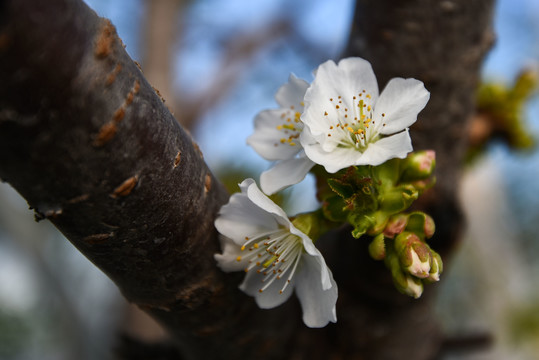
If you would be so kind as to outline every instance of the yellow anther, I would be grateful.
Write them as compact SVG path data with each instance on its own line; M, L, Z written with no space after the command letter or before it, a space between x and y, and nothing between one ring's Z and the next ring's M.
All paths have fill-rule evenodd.
M283 126L284 125L279 125L275 128L277 128L277 130L282 130Z
M290 130L295 130L295 129L294 125L290 124L285 124L281 126L284 128Z
M328 113L326 112L324 112L324 116L328 116Z
M273 255L270 259L265 262L262 266L265 268L269 267L277 258L274 256Z
M254 246L255 249L258 249L259 247L258 243L255 243Z
M371 107L370 104L367 108L367 111L371 111Z
M283 145L286 141L286 139L285 138L281 138L280 141Z
M241 248L241 251L244 251L245 250L245 246L244 244Z
M354 133L354 129L351 127L347 127L347 130L352 133Z
M370 99L371 97L371 95L370 94L366 94L366 97Z
M240 257L242 256L238 256L236 259L236 261L240 262L242 258Z

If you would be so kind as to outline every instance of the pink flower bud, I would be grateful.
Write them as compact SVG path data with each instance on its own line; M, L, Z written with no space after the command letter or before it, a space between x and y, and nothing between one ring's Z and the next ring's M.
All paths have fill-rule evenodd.
M408 216L403 214L399 214L391 217L388 222L383 232L383 233L385 237L393 239L396 235L401 233L405 228L407 224L408 218Z

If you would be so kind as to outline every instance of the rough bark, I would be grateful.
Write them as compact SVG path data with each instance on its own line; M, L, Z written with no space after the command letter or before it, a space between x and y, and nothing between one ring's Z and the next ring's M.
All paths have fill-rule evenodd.
M28 202L38 219L47 218L87 257L116 283L125 297L157 318L180 343L185 358L227 358L231 355L248 359L253 352L272 354L282 351L274 343L286 340L293 322L282 321L286 308L262 312L257 309L252 300L237 290L238 277L225 275L216 266L212 255L220 250L213 224L214 216L228 196L205 165L200 151L189 135L181 128L126 53L110 21L100 18L81 1L67 0L36 1L32 0L14 0L2 3L0 29L0 178L13 186ZM258 321L268 326L254 326ZM277 328L276 322L286 323Z
M235 289L241 276L220 273L212 257L219 247L212 219L228 197L205 165L200 151L187 133L182 130L123 49L112 25L76 0L13 0L0 3L0 177L24 196L38 217L51 220L82 253L114 280L125 296L159 320L179 343L183 357L197 359L207 358L384 359L431 359L437 354L443 340L431 312L432 292L428 287L423 299L415 301L397 293L383 265L368 258L365 241L354 240L341 233L331 234L321 242L339 286L338 323L322 329L306 329L301 323L296 300L266 312L256 309L252 300ZM473 109L473 96L480 62L490 42L491 0L458 0L364 1L358 2L347 55L359 55L371 61L381 84L393 76L415 77L424 81L432 96L413 131L415 148L434 148L438 155L438 187L421 206L434 214L438 229L432 245L439 250L449 249L457 242L461 219L454 195L463 154L466 124Z

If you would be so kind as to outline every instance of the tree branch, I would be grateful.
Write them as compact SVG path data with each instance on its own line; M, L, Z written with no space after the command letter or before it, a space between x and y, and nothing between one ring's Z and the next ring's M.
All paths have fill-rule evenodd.
M259 311L252 300L237 290L238 277L225 275L216 266L212 255L220 250L213 222L216 212L229 197L205 165L199 148L177 123L127 54L109 21L100 18L81 1L69 0L11 0L2 3L0 23L0 177L11 184L28 202L38 218L48 218L87 257L117 284L126 298L157 318L181 344L185 358L251 358L253 353L270 354L283 351L274 345L287 339L294 321L286 323L283 319L286 307L273 311ZM259 328L257 320L268 326Z

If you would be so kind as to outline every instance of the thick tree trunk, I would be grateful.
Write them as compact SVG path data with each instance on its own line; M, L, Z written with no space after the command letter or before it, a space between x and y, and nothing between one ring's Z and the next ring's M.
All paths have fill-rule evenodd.
M126 298L157 318L177 340L185 358L296 359L372 359L433 358L443 341L430 310L431 292L418 302L397 293L384 266L367 258L366 243L333 233L325 242L327 256L339 286L338 323L322 329L307 329L301 323L296 300L274 310L258 310L251 299L236 289L240 275L221 274L212 257L219 249L213 221L220 206L227 201L227 195L205 165L199 149L187 133L183 131L125 52L110 22L99 18L79 0L11 0L0 3L0 177L26 198L38 217L51 220L82 253L114 280ZM438 154L438 189L422 206L434 212L439 229L433 242L451 248L457 238L461 220L455 200L455 189L464 147L466 122L473 109L473 97L480 61L489 44L491 0L469 1L366 1L359 1L347 55L361 55L371 61L382 85L392 76L415 77L424 81L433 96L413 131L415 148L434 148Z
M431 94L430 100L411 130L414 149L435 149L437 158L436 172L437 184L430 192L425 194L414 206L432 215L437 227L435 236L428 243L442 255L446 267L450 265L450 253L460 239L463 220L457 198L458 184L466 150L469 121L474 114L475 92L479 79L481 63L494 38L491 27L494 0L457 0L445 1L423 0L400 1L396 0L358 0L348 45L344 56L359 56L371 61L381 89L393 77L412 77L423 81ZM421 300L405 299L393 294L388 276L379 265L364 255L358 255L355 261L345 256L350 253L365 254L365 246L351 243L354 239L347 239L339 245L337 258L346 260L336 262L335 275L339 281L340 320L352 328L344 333L346 346L351 352L350 358L387 359L432 359L444 344L431 308L436 286L427 286ZM355 275L348 275L355 262L358 273L373 274L371 279L358 281Z
M277 331L275 323L282 320L285 308L266 312L258 311L252 300L237 290L238 277L225 275L216 267L213 255L219 248L213 221L220 206L227 201L227 194L205 165L200 151L189 135L183 131L126 53L110 21L100 18L81 1L69 0L14 0L1 3L0 35L0 178L9 183L26 199L38 218L46 218L53 222L77 248L116 283L126 298L156 317L181 343L186 358L227 358L233 354L240 358L250 358L253 352L272 353L282 351L274 344L288 337L291 321ZM258 321L266 326L255 326Z

